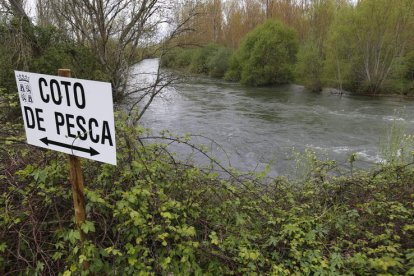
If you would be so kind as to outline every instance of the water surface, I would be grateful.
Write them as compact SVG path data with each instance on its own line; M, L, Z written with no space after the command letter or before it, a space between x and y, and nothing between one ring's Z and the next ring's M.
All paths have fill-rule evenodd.
M338 96L327 90L320 93L313 93L298 85L289 85L263 88L245 87L238 84L205 77L191 77L184 82L166 90L162 97L156 99L141 120L144 125L157 131L167 129L177 134L183 135L187 133L198 134L211 138L223 147L226 154L217 146L202 138L196 138L194 142L211 146L213 155L222 161L242 170L260 170L270 163L272 175L286 174L291 166L290 156L293 148L301 151L307 147L344 165L350 154L357 153L358 165L363 167L381 161L379 145L381 139L392 122L396 121L402 123L410 134L414 132L414 101L405 99L381 97L377 98L347 95ZM135 69L138 73L154 71L158 60L145 60ZM139 82L149 78L147 74L134 79ZM174 148L178 151L185 152L183 148ZM204 162L201 157L196 157L200 163Z

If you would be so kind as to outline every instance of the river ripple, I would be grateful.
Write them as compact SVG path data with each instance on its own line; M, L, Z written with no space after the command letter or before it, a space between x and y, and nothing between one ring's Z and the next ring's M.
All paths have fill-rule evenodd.
M414 102L410 100L384 97L377 98L347 95L337 96L327 90L320 93L309 92L302 86L294 85L260 88L244 87L239 84L203 77L192 77L184 83L177 84L165 91L162 98L156 99L143 117L142 123L156 132L166 129L180 135L188 133L202 135L213 139L224 148L226 154L217 146L202 138L195 138L194 142L211 146L213 155L226 164L230 161L232 166L244 171L263 169L267 164L271 164L271 175L288 174L292 164L289 157L293 148L302 151L306 148L312 149L321 155L332 159L344 165L350 154L357 153L358 166L365 167L381 160L379 145L391 123L396 122L404 126L409 134L414 132ZM145 81L150 82L151 78L147 73L154 72L158 60L146 60L135 67L134 72L146 74L136 76L132 82L141 83ZM175 150L183 154L189 152L184 148L176 146ZM206 161L196 154L195 159L201 163Z

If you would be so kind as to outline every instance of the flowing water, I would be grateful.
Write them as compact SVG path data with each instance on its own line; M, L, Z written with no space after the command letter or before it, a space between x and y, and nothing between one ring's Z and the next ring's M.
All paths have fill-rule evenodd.
M212 155L227 165L229 160L232 166L244 171L261 170L270 163L271 175L286 174L292 163L290 159L292 148L301 151L307 148L315 150L318 154L333 159L346 166L346 161L352 153L357 153L357 166L365 167L381 161L380 150L380 140L393 122L401 123L409 134L414 132L414 101L399 98L369 97L333 94L329 91L313 93L298 85L289 85L261 88L243 86L239 84L205 77L192 77L184 82L167 89L161 97L155 100L143 117L142 124L156 131L167 129L180 136L188 133L200 135L210 138L222 146L225 152L205 138L195 138L194 142L211 146ZM135 73L154 72L158 60L145 60L135 68ZM148 79L148 75L135 77L137 84ZM182 154L187 152L181 146L174 149ZM202 163L202 158L196 155L195 159Z

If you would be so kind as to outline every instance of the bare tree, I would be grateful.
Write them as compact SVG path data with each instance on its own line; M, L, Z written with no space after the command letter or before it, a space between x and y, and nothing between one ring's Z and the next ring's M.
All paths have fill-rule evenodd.
M30 56L38 54L40 50L38 46L37 39L33 32L33 24L25 9L25 0L0 0L0 19L4 22L9 22L14 19L15 24L9 24L9 28L2 31L0 40L2 44L2 48L7 48L8 55L3 57L5 59L13 60L21 69L27 69L29 64Z
M7 13L15 15L15 16L23 18L28 19L28 16L24 8L25 4L25 1L23 0L1 0L0 3L3 11Z
M152 82L131 85L131 79L139 77L131 70L135 64L144 58L143 53L149 56L162 56L178 44L176 38L186 32L191 31L187 24L196 16L195 10L191 10L185 17L176 18L175 14L179 6L188 1L150 0L73 0L69 1L61 0L39 0L44 6L47 2L53 9L56 18L60 18L55 24L74 40L87 46L92 49L98 58L103 70L110 78L113 88L115 102L121 102L128 98L130 108L134 109L137 105L142 109L137 113L131 111L130 114L136 114L134 121L139 120L157 95L158 97L164 89L178 78L166 73L162 73L159 64L155 70L149 73L143 72L137 74L152 74Z
M49 4L54 8L55 17L61 18L58 23L59 27L64 28L67 34L79 42L87 44L94 52L98 58L104 72L110 77L114 92L114 97L115 101L120 101L124 98L130 65L137 61L137 53L140 49L148 46L148 41L156 32L158 28L163 21L163 14L168 8L167 2L160 0L142 0L138 1L130 0L73 0L69 1L59 0L48 0Z

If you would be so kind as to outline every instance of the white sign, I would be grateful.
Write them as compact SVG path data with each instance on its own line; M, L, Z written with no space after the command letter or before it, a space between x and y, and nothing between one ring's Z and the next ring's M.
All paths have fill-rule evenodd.
M37 146L62 152L110 164L116 165L116 149L112 94L111 84L101 82L54 76L25 72L15 71L15 74L28 143Z

